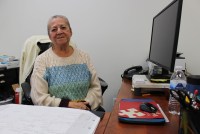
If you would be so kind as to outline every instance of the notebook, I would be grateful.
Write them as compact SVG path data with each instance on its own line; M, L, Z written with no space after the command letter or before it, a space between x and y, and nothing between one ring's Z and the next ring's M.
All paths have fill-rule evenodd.
M161 124L165 123L165 119L162 111L155 101L151 99L125 99L125 98L120 100L119 107L118 117L119 121L127 123L145 124ZM156 113L151 113L140 110L140 104L144 103L145 102L149 102L155 106L156 106L158 110L157 111Z

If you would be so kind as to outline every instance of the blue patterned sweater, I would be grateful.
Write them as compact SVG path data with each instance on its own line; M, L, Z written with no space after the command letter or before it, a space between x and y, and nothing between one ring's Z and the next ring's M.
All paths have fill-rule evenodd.
M55 106L59 106L61 99L79 100L83 100L88 101L92 109L95 109L102 104L102 97L100 83L95 69L93 65L90 60L90 58L88 54L74 47L73 46L74 52L70 57L59 57L52 51L52 47L37 57L35 61L33 72L31 78L31 97L35 105Z
M57 97L58 98L67 98L71 100L84 100L85 96L86 97L90 84L91 75L86 64L73 64L71 65L61 66L51 67L47 68L47 69L44 75L44 79L48 82L49 89L49 93L53 96Z

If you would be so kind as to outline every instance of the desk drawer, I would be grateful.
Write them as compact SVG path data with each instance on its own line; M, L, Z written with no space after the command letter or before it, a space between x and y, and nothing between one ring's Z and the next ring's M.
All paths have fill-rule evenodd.
M8 69L4 68L0 68L0 81L3 80L10 85L19 83L19 68L14 68Z
M0 71L0 102L7 100L9 98L13 98L14 94L14 90L12 88L12 84L20 83L19 82L19 68L11 68L13 69L2 68L1 66Z
M11 85L10 85L5 82L4 83L0 83L0 101L3 101L9 98L14 98L14 90L13 90Z
M0 68L0 89L3 89L6 81L5 78L5 70L4 72L5 69Z

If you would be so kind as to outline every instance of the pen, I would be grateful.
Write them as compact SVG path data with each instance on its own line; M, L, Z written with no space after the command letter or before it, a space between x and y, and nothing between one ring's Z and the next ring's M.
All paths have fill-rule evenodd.
M143 97L146 96L152 95L149 93L145 93L147 94L142 94Z
M158 107L160 111L165 119L165 122L169 122L169 120L163 111L159 104L157 104Z

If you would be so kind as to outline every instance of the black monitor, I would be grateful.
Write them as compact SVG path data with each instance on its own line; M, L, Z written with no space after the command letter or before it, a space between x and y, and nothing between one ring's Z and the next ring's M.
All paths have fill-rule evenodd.
M180 24L181 18L182 6L183 0L174 0L153 18L152 32L151 37L151 42L150 47L149 56L148 60L153 63L167 71L172 72L174 71L174 69L176 57L178 42Z

